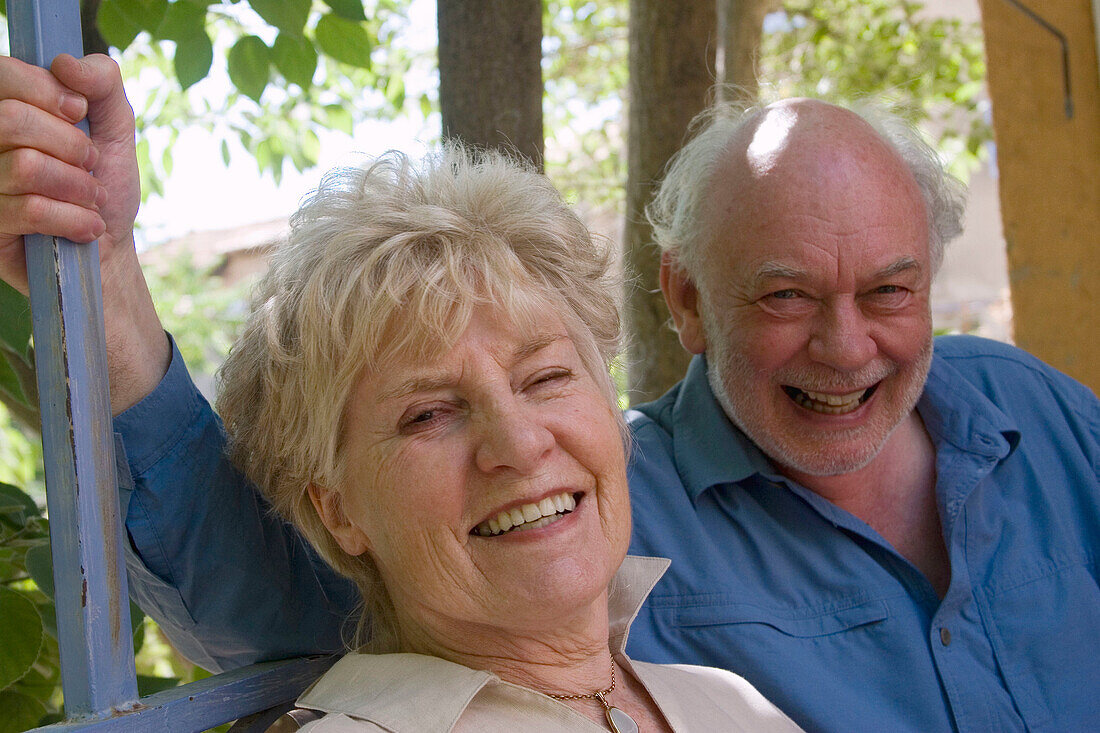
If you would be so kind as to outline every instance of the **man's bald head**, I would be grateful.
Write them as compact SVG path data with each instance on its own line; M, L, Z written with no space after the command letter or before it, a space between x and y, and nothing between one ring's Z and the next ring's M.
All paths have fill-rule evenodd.
M869 109L851 110L817 100L801 98L785 100L765 106L717 106L702 114L693 124L699 132L672 160L656 198L646 209L659 247L681 267L695 277L704 271L704 252L714 236L709 227L717 206L736 206L776 165L805 163L805 176L813 177L815 165L828 165L831 154L835 165L847 161L854 177L860 174L860 159L895 160L898 166L897 175L915 185L926 208L931 267L938 270L946 244L961 232L966 192L961 184L947 173L935 152L909 123L885 112ZM716 172L723 170L723 191L711 191Z

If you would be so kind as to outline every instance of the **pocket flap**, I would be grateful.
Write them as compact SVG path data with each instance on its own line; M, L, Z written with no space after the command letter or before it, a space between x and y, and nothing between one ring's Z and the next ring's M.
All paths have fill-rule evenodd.
M682 606L676 609L675 622L678 626L689 627L728 624L763 624L773 627L786 634L796 637L816 637L843 632L857 627L882 621L889 617L888 606L884 600L875 600L859 604L827 609L793 609L789 608L771 609L755 605L739 603L694 605Z

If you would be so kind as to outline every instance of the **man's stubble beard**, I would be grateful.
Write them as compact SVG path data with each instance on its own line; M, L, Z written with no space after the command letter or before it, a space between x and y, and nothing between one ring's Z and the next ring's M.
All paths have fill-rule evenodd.
M700 292L700 313L707 343L707 377L712 391L728 418L774 462L808 475L833 476L858 471L873 462L894 432L913 411L922 393L931 363L933 347L931 331L916 362L910 367L895 416L883 415L882 419L848 434L846 439L863 438L870 442L854 453L842 452L824 436L803 434L800 440L790 440L801 436L784 435L777 425L770 427L751 418L753 392L738 385L748 386L762 381L771 388L780 389L774 375L758 375L744 353L731 348L732 340L711 313ZM839 374L824 367L812 370L790 370L782 372L782 383L823 391L879 382L900 372L897 364L880 360L854 375Z

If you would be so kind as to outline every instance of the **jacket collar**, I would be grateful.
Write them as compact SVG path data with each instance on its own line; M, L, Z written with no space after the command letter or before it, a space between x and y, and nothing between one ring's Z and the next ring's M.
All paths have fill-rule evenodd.
M472 669L446 660L419 654L370 654L351 652L340 660L299 698L297 705L327 713L340 713L373 722L389 730L422 730L426 733L447 733L478 693L488 685L509 685L490 672ZM613 579L609 589L609 626L611 651L619 655L625 649L629 627L645 599L670 564L669 560L662 558L628 556ZM433 726L425 728L423 709L432 710Z

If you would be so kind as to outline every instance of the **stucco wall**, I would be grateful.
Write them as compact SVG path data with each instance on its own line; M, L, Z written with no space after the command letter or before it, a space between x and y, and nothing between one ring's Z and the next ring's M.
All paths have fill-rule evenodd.
M1005 0L981 0L1000 182L1000 196L1013 305L1016 343L1100 392L1100 182L1100 80L1091 0L1024 1L1064 35L1068 43L1072 116L1066 116L1062 48L1056 36Z

